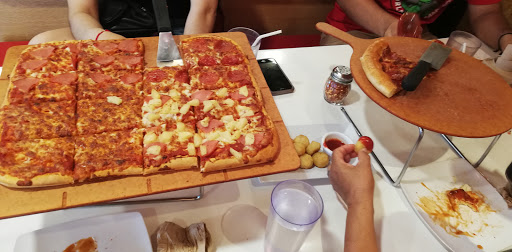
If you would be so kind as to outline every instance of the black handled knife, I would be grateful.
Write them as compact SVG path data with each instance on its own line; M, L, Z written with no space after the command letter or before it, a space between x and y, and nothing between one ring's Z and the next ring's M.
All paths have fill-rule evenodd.
M402 88L407 91L414 91L431 68L439 70L449 55L451 53L452 49L435 42L433 42L421 57L418 63L409 73L402 81Z

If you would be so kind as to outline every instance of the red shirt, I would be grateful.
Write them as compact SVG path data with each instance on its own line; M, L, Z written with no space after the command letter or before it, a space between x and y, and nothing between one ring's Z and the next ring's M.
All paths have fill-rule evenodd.
M389 13L399 18L405 11L417 13L420 15L422 24L429 24L435 21L436 19L453 0L437 0L439 1L431 0L417 1L411 0L374 0L378 5ZM357 30L369 32L350 19L343 11L336 1L336 3L332 11L328 14L326 22L344 31ZM468 0L468 4L479 5L485 5L498 3L502 0Z

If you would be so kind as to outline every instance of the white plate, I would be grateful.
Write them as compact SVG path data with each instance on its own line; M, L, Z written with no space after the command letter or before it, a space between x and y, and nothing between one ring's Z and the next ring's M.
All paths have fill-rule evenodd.
M310 141L315 141L320 143L324 134L335 131L343 133L350 138L353 142L357 142L358 136L351 126L343 126L339 124L323 124L319 125L299 125L287 126L288 133L292 139L301 134L307 136ZM300 169L290 172L275 174L256 178L256 183L275 183L289 179L304 180L327 179L327 168L320 168L314 167L310 169Z
M152 252L152 247L149 238L148 233L141 214L137 212L125 213L88 218L60 224L31 232L20 236L16 241L14 252L51 251L62 251L72 244L81 239L92 237L95 239L98 245L98 251L117 251Z
M508 208L502 197L498 193L479 172L468 163L462 159L455 159L433 163L423 166L411 168L407 171L401 184L402 190L405 196L416 213L427 227L442 244L448 249L454 251L498 251L512 244L511 236L512 232L512 210ZM467 184L471 187L473 191L477 191L485 196L485 201L497 212L487 215L485 222L491 226L485 229L474 237L470 237L462 235L456 237L449 234L441 227L433 222L429 216L416 204L421 196L432 196L433 194L420 183L424 183L429 188L434 191L443 191L452 189ZM477 248L478 245L482 246L484 250Z

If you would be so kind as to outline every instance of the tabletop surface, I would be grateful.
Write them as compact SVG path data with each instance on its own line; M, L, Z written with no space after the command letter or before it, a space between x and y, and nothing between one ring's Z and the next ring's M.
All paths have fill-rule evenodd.
M218 251L262 251L266 219L269 212L270 195L274 185L259 184L250 179L224 183L205 187L205 194L201 200L188 202L172 202L83 207L0 220L0 247L5 251L12 251L16 240L22 234L61 223L94 216L116 213L136 211L142 213L149 235L154 234L158 226L165 221L172 221L184 227L197 222L205 222L212 237L212 246ZM275 58L295 87L295 93L274 97L286 126L299 128L303 125L333 125L354 132L338 108L323 101L323 85L333 67L337 65L349 65L352 49L348 46L327 46L321 47L267 50L260 51L257 58ZM406 202L400 189L391 186L381 175L379 169L375 167L375 222L378 244L382 251L441 251L445 250L417 217ZM370 100L354 83L345 107L363 134L371 136L375 142L375 151L393 177L398 174L417 136L417 128L391 115ZM306 240L301 251L339 251L343 246L344 240L346 211L338 200L327 179L319 179L311 182L320 193L324 201L325 207L323 215ZM427 131L411 165L418 166L438 161L457 158L437 134ZM512 140L509 134L504 134L488 159L480 166L499 167L510 161L505 150ZM462 143L476 148L461 148L470 160L477 158L490 140L486 139L463 139ZM171 197L176 195L197 193L194 188L189 190L163 194L162 197ZM493 175L498 170L492 170Z

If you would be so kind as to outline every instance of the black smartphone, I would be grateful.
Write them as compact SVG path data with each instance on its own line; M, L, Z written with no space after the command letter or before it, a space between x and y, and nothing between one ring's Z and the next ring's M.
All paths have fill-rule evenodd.
M262 59L258 60L259 65L261 69L265 79L271 91L272 95L279 95L288 93L292 93L295 89L276 61L271 58L267 59Z

